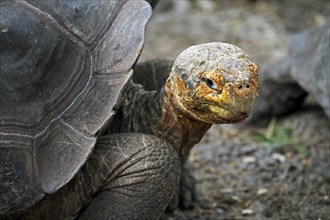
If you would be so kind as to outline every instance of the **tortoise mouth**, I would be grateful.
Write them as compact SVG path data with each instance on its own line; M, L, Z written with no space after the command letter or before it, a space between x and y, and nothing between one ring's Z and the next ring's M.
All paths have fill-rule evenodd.
M247 118L250 114L248 112L233 110L223 107L212 105L207 105L202 108L196 108L194 109L190 108L186 108L186 112L193 116L196 120L202 121L207 123L216 124L221 124L226 123L231 124L240 122Z
M229 118L227 118L219 116L219 118L220 118L226 122L224 123L236 123L241 122L246 119L249 115L248 113L240 113L236 114L235 112L235 115L234 115Z
M210 107L211 112L210 115L214 115L214 117L211 117L212 123L237 123L242 121L248 117L250 113L246 112L240 111L228 109L228 108L216 106L211 106L213 107Z

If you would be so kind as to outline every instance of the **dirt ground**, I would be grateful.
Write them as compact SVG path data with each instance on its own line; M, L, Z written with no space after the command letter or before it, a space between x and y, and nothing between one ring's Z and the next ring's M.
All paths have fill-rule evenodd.
M291 137L297 137L297 142L304 152L294 149L294 143L275 148L266 148L264 143L255 141L255 131L265 133L268 125L260 126L244 123L233 125L214 125L199 144L193 150L190 160L195 171L199 200L194 210L179 210L164 217L168 219L314 219L319 220L330 219L330 123L320 108L314 104L313 100L309 99L300 111L286 117L277 120L277 125L280 129L289 128ZM264 69L269 68L286 55L288 43L291 35L307 28L322 25L330 16L330 2L323 0L288 0L284 1L240 0L191 1L179 0L160 0L147 29L145 48L140 60L146 60L154 58L163 58L174 59L184 49L193 44L216 41L233 43L244 49L259 66L261 75Z

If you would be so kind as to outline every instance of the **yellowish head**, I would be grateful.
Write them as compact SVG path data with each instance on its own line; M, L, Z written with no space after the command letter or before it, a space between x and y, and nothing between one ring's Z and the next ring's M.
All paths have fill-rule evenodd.
M233 123L241 121L248 117L257 94L258 90L258 82L257 67L241 49L231 44L221 43L210 43L193 46L182 52L175 61L166 84L166 92L171 94L177 109L191 117L197 120L209 123Z

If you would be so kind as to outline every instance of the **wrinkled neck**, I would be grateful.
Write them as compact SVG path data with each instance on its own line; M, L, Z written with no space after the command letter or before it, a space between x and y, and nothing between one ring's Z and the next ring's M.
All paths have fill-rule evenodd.
M162 102L161 113L161 117L160 119L153 129L154 133L158 136L165 139L170 143L182 154L188 154L189 150L196 144L200 141L206 132L211 126L212 124L199 121L193 118L182 108L178 102L174 92L177 88L174 87L174 83L172 78L170 77L166 82L164 87L161 92Z
M123 103L114 116L106 133L130 133L135 132L151 134L164 139L174 146L180 154L187 154L192 147L199 142L208 129L210 128L211 124L199 121L190 116L185 110L180 107L174 93L179 88L175 88L173 82L170 77L166 82L164 87L157 91L147 91L143 90L141 85L132 83L128 83L127 91Z

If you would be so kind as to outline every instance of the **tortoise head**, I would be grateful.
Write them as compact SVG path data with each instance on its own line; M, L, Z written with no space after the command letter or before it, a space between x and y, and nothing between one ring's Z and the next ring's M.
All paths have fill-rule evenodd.
M257 66L249 58L242 49L232 45L224 43L208 43L190 47L182 52L177 58L173 65L169 78L167 82L166 91L170 93L177 109L195 119L208 123L233 123L241 121L248 117L255 99L257 97L258 85Z

